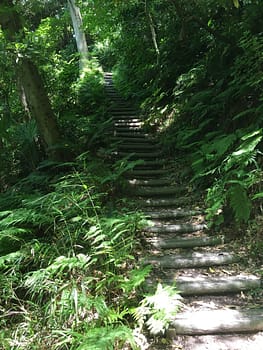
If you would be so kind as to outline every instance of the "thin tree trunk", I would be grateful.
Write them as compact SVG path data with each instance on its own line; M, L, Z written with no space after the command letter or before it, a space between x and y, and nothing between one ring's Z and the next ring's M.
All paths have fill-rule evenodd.
M78 51L80 58L79 65L80 63L80 71L82 71L88 58L88 48L86 39L85 34L83 30L83 24L81 15L79 7L77 7L74 0L68 0L68 4L73 27Z
M157 37L155 28L153 20L150 12L148 8L147 1L145 0L145 12L149 20L149 24L151 32L153 44L155 49L157 60L157 66L159 63L160 53L157 41Z

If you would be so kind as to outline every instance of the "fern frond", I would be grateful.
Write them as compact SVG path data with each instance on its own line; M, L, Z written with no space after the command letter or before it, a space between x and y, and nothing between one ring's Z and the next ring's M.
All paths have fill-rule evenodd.
M251 207L251 202L247 195L247 193L244 187L239 184L234 184L236 185L231 186L228 192L229 201L230 205L234 212L235 218L238 222L246 222L248 221L250 217Z

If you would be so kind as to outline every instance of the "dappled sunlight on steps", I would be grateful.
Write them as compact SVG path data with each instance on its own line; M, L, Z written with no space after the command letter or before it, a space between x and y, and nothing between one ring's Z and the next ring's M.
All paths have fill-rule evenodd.
M252 292L262 288L262 282L260 276L242 270L242 262L246 260L246 255L233 251L231 243L226 240L224 236L216 234L208 230L204 219L203 210L196 195L188 190L188 184L178 186L171 178L171 172L176 174L181 171L171 166L157 142L155 136L143 131L143 122L136 110L116 92L113 85L111 73L105 73L106 82L105 89L112 103L109 111L112 117L112 139L116 141L118 146L115 155L120 158L128 156L131 161L139 159L145 161L126 172L126 194L137 206L139 210L143 210L148 220L148 226L143 229L141 239L146 253L141 260L141 264L149 264L153 265L153 270L147 281L149 286L156 286L159 282L172 285L176 283L177 287L184 299L184 307L171 322L171 326L166 335L166 341L153 343L150 349L215 350L263 350L263 307L262 302L253 302Z

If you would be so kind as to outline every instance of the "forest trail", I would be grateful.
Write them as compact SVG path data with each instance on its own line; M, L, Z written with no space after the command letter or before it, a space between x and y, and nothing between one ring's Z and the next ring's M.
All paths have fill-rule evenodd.
M178 167L171 172L169 162L162 153L153 137L143 131L142 122L136 110L120 97L114 88L111 73L105 73L105 87L107 95L112 101L110 111L114 126L114 138L118 143L117 157L128 157L132 160L141 159L143 162L127 173L127 196L133 200L149 219L151 224L143 230L142 243L146 248L147 256L142 263L153 265L153 270L147 283L154 286L160 282L166 284L175 284L183 298L184 307L171 322L171 326L167 333L168 345L152 345L151 349L160 349L202 350L206 349L221 350L258 350L263 349L263 309L262 302L255 297L256 291L262 289L262 282L259 276L249 272L246 254L237 250L231 241L227 242L224 236L216 234L211 230L207 229L203 209L198 198L191 190L188 184L182 181L182 174L183 168L179 162Z

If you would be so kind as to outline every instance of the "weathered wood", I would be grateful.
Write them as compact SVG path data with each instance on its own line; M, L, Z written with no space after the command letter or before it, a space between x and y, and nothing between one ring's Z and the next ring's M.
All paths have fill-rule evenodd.
M173 219L192 216L201 215L203 211L199 210L195 210L175 209L163 209L165 210L151 211L145 211L144 213L146 217L153 219ZM133 181L135 180L130 180Z
M145 264L151 264L157 267L166 268L172 268L176 269L183 268L205 267L222 265L235 263L235 262L239 261L239 256L226 252L211 253L203 252L205 253L197 252L189 253L182 254L151 257L145 260Z
M203 237L184 237L167 239L163 238L160 238L150 239L146 241L150 243L155 247L161 249L185 248L189 248L205 246L213 246L224 243L224 237L222 236L218 236L212 237L207 236Z
M110 110L110 114L113 115L120 115L118 116L127 115L132 115L130 116L134 115L135 117L136 113L136 110L135 110L131 108L111 108Z
M144 139L148 137L149 135L145 133L140 132L142 133L135 132L137 133L129 132L130 133L126 132L114 131L114 135L117 137L132 138L144 138Z
M194 224L188 223L190 224L185 223L187 224L161 224L150 226L144 228L144 231L148 232L157 233L186 233L193 232L206 229L208 225L204 224Z
M148 144L154 142L154 141L155 140L141 137L121 137L117 136L119 137L113 137L111 138L115 141L119 141L121 143L125 143L125 142L137 144L135 143L144 143Z
M129 176L153 176L167 174L167 170L165 169L153 169L147 170L147 169L145 170L136 170L128 171L126 174Z
M209 334L222 334L262 331L263 329L263 308L255 309L237 310L227 309L203 311L180 312L172 322L172 326L176 329L176 334L194 335Z
M143 131L142 130L142 128L140 126L136 127L135 126L131 127L121 126L117 126L119 127L115 127L116 132L129 132L131 131L135 133Z
M145 161L141 164L136 165L134 168L135 169L142 170L153 168L159 168L165 164L165 161L163 160L156 160L152 161ZM150 187L148 184L147 187ZM132 186L135 187L135 185Z
M135 114L130 114L132 115L115 115L111 116L111 118L113 121L116 120L121 120L128 121L133 119L137 119L139 117Z
M135 125L139 124L143 124L142 123L141 119L135 118L126 118L114 117L116 118L112 118L115 125L118 124L116 125L121 124L119 125L127 124L131 125L135 124Z
M170 184L170 180L168 179L152 179L148 180L138 179L131 179L133 180L128 180L128 183L133 186L141 186L139 185L148 186L153 186L166 185ZM150 160L149 162L151 162ZM154 160L153 162L155 162Z
M135 129L140 128L142 127L142 123L140 122L114 122L114 127L118 129L121 128L125 127L126 128L137 128Z
M143 196L150 196L169 195L177 195L182 193L185 192L185 188L181 187L173 186L167 186L159 187L155 186L157 187L142 187L134 189L132 194L134 195Z
M192 198L188 197L181 197L177 198L173 198L157 199L142 199L138 202L142 205L140 206L149 207L160 207L175 206L179 206L187 204L191 202L192 202Z
M230 293L235 293L243 291L251 290L256 288L260 288L262 284L261 278L254 275L240 275L236 276L221 276L213 277L209 276L201 277L176 277L176 285L181 295L214 295Z
M149 150L156 150L157 148L157 146L156 145L148 144L141 144L137 143L139 144L120 144L119 147L120 149L131 150L137 150L135 151L142 150L142 151Z
M139 159L148 158L157 158L161 155L160 152L127 152L120 152L122 151L118 152L118 155L123 157L130 156L130 159L139 158ZM132 174L130 175L134 175L136 174Z

